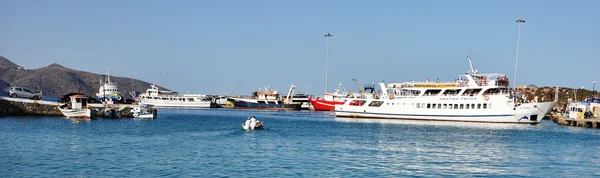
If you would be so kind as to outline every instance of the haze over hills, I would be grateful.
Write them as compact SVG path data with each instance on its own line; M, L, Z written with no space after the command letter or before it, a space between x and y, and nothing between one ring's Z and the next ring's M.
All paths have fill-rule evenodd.
M8 96L8 89L12 86L19 86L29 88L29 89L43 92L44 97L57 97L72 92L80 92L90 97L94 97L99 87L104 74L96 74L88 72L70 69L56 63L37 69L25 69L0 55L0 95L4 96ZM127 94L132 91L144 91L152 85L147 82L131 78L111 76L111 81L118 84L122 95L127 98L132 97Z

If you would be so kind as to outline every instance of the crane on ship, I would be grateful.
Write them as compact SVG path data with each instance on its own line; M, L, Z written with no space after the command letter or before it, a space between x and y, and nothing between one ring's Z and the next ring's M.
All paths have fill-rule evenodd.
M364 91L361 87L360 83L354 78L352 80L354 81L357 86L357 87L359 90L359 94L365 93L364 92Z

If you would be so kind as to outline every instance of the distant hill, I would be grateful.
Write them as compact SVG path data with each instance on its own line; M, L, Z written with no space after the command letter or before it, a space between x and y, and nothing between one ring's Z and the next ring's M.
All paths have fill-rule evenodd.
M572 88L560 87L558 93L558 106L563 108L563 105L568 104L568 100L570 99L574 102L575 101L580 101L593 96L594 92L590 90L582 89L576 89ZM542 100L542 96L546 101L553 101L555 97L556 92L554 87L538 87L534 85L529 85L526 87L520 87L519 90L523 92L527 97L528 99L533 100L535 96L538 96L538 100ZM596 90L596 96L598 96L598 90ZM575 93L576 95L577 98L575 98Z
M1 56L0 57L0 96L8 96L8 89L12 86L19 86L28 88L34 90L43 92L44 97L57 97L72 92L80 92L94 98L104 74L96 74L88 72L70 69L58 64L53 64L37 69L26 69ZM111 76L111 81L118 84L122 95L127 98L131 97L127 94L132 91L138 91L143 92L152 85L147 82L130 78Z

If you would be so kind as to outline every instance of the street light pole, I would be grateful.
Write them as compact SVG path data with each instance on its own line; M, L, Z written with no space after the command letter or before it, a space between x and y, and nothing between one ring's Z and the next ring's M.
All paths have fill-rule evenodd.
M595 87L596 81L593 81L593 86L592 95L595 96L596 95L595 91Z
M106 85L106 75L103 75L104 83L102 86L103 90L103 96L104 94L103 99L103 103L106 102L106 94L105 89L106 91L105 85L106 87L105 83Z
M581 93L581 98L582 96L581 100L584 100L584 96L583 98L584 94L583 93L584 87L583 85L581 88L582 92Z
M328 53L329 43L329 39L333 36L329 33L328 33L325 35L326 39L326 86L325 84L326 88L325 93L329 92L328 91Z
M520 41L521 24L525 22L521 16L516 22L519 23L518 28L518 39L517 43L516 60L515 70L514 85L515 90L517 87L517 80L518 62L519 55Z

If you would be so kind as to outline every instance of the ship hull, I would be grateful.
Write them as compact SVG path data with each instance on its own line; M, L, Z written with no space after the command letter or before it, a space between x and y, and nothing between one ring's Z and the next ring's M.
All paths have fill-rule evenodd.
M342 105L345 103L342 101L329 101L322 99L315 99L309 98L309 100L315 111L331 111L335 110L335 105Z
M282 102L272 102L270 101L264 102L256 100L242 99L229 99L234 105L234 109L247 109L268 110L300 110L302 105L301 103L291 104L285 104Z
M555 102L525 103L513 108L512 103L504 105L499 104L493 106L499 109L480 110L482 111L459 109L446 110L442 109L417 109L404 107L407 106L413 106L413 104L399 105L390 105L386 104L379 106L369 106L366 104L362 106L357 106L353 105L349 102L335 107L335 113L336 117L368 118L383 119L421 120L436 121L474 122L497 123L518 123L535 124L539 123L542 119L556 104ZM367 104L374 100L367 100Z
M68 118L88 119L92 119L93 117L93 112L92 110L88 108L76 109L63 109L59 107L59 109L64 116Z

